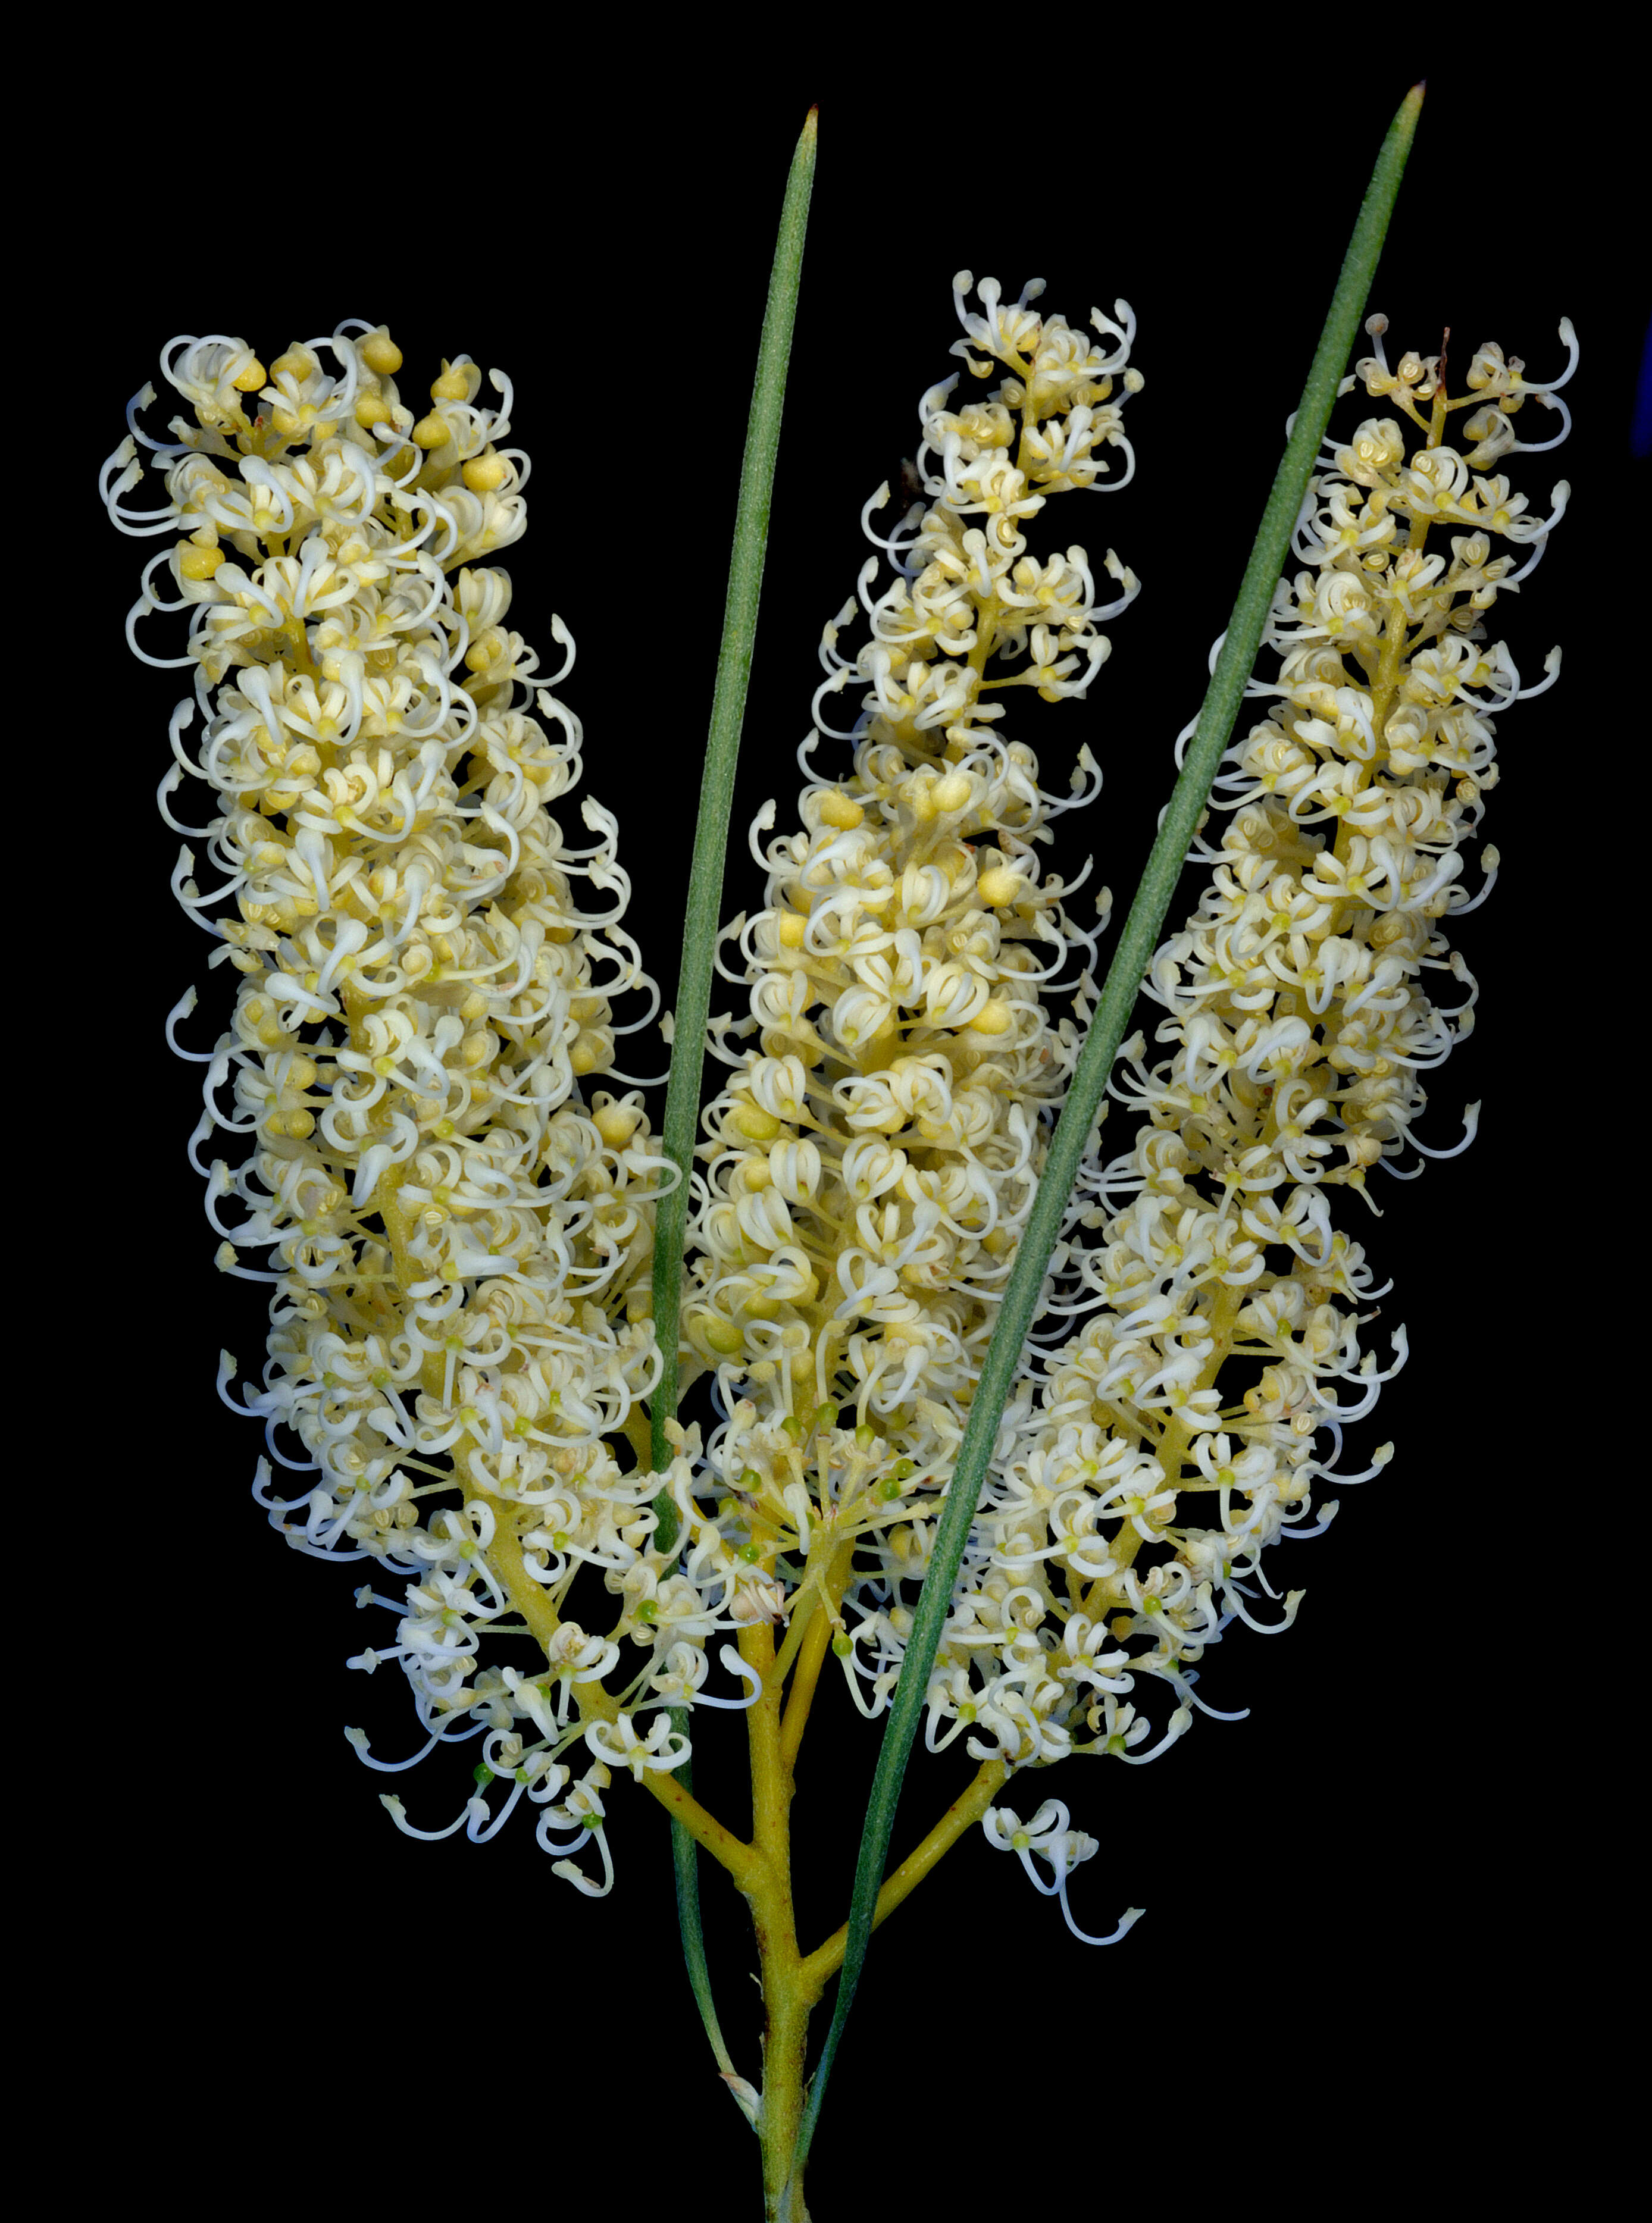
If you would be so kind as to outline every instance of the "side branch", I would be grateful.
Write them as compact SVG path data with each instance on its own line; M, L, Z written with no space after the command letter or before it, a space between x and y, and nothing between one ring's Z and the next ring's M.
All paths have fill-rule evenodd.
M886 1879L876 1900L872 1925L874 1930L895 1910L968 1829L980 1821L1010 1774L1008 1765L999 1759L983 1763L970 1787L954 1803L914 1851ZM845 1924L803 1961L799 1974L811 1999L816 1998L842 1962L848 1933Z
M741 1891L748 1893L760 1885L766 1864L754 1847L739 1839L695 1799L672 1772L646 1770L642 1779L646 1788L665 1806L674 1822L683 1827L707 1853L718 1861L729 1873Z

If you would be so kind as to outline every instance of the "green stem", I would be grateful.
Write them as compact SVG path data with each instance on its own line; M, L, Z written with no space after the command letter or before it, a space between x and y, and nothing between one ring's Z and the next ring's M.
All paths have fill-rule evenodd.
M1110 1073L1240 704L1344 368L1353 348L1422 104L1422 85L1409 93L1384 139L1344 261L1328 314L1187 755L1128 916L1055 1132L985 1363L938 1527L880 1750L861 1846L835 2011L799 2130L796 2163L800 2173L812 2141L827 2081L865 1958L905 1768L1003 1410L1038 1308L1044 1278Z

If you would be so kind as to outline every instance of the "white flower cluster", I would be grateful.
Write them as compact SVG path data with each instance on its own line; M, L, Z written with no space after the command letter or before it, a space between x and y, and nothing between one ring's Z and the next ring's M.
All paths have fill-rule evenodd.
M1487 644L1482 615L1529 576L1568 496L1561 484L1548 519L1479 469L1516 445L1510 419L1528 395L1564 414L1554 387L1530 390L1493 347L1474 356L1462 399L1447 400L1441 363L1408 357L1390 374L1379 344L1359 371L1371 395L1395 394L1410 422L1370 419L1324 460L1296 528L1301 571L1277 594L1266 639L1282 660L1277 681L1251 687L1279 708L1231 746L1217 785L1231 811L1197 911L1157 952L1145 988L1167 1014L1156 1030L1167 1058L1150 1070L1142 1035L1127 1043L1111 1091L1141 1122L1130 1150L1082 1174L1056 1255L1062 1313L1089 1317L1045 1357L1006 1416L930 1691L929 1741L1023 1766L1084 1751L1146 1761L1190 1725L1199 1659L1234 1616L1255 1628L1288 1626L1302 1592L1289 1590L1277 1619L1258 1620L1262 1550L1282 1537L1320 1533L1336 1511L1321 1486L1365 1480L1389 1459L1390 1445L1362 1475L1337 1472L1345 1426L1371 1411L1385 1374L1360 1346L1361 1305L1378 1294L1360 1245L1332 1225L1331 1197L1407 1154L1453 1157L1472 1137L1443 1150L1416 1140L1424 1079L1471 1025L1476 987L1448 937L1452 922L1479 904L1496 874L1496 851L1481 848L1485 885L1471 898L1461 882L1495 778L1491 714L1549 685L1523 689L1505 644ZM1157 1741L1138 1700L1144 1682L1172 1689L1176 1705ZM1065 1828L1049 1836L1059 1873L1095 1848ZM1475 406L1462 453L1445 441L1453 411ZM1440 974L1458 989L1449 1010L1433 1000ZM1498 536L1528 553L1493 557Z
M1132 600L1137 583L1109 551L1105 568L1123 590L1103 607L1083 548L1039 559L1025 530L1051 494L1109 484L1109 447L1130 463L1113 387L1140 387L1126 364L1134 325L1092 312L1100 343L1030 309L1036 283L1010 308L991 279L979 288L985 314L967 311L968 273L954 282L967 338L956 349L984 378L990 357L1010 372L987 400L950 409L951 380L924 396L917 467L924 494L882 548L895 574L880 593L875 557L860 581L871 638L853 660L838 645L855 601L826 629L817 701L857 683L863 690L849 778L804 789L798 831L768 846L766 909L736 924L752 1016L715 1027L716 1047L737 1069L708 1113L684 1326L692 1352L716 1371L722 1422L708 1445L706 1476L728 1540L761 1576L774 1619L800 1585L830 1628L858 1704L877 1711L899 1672L900 1629L875 1599L926 1564L930 1536L1079 1042L1070 1021L1052 1028L1041 997L1072 959L1075 986L1094 945L1063 913L1068 888L1040 868L1051 820L1099 784L1085 751L1068 803L1041 793L1032 753L1000 734L995 690L1027 685L1048 701L1083 694L1108 650L1098 624ZM743 1057L726 1047L731 1032L760 1038Z
M716 1381L711 1439L669 1422L672 1464L651 1475L640 1407L658 1376L647 1287L656 1195L669 1170L614 1055L658 1007L634 942L614 823L585 801L593 847L571 850L549 807L576 784L581 732L508 623L511 583L490 558L522 531L526 464L467 358L444 364L423 416L402 402L381 326L293 346L266 372L241 341L172 342L162 358L193 418L161 443L138 426L104 468L110 517L127 532L175 536L146 569L133 647L146 661L191 671L160 807L176 832L205 842L224 883L204 895L182 851L174 888L242 978L192 1150L226 1271L273 1288L269 1366L243 1407L264 1419L271 1458L307 1478L281 1499L255 1486L296 1549L369 1560L404 1587L391 1647L412 1685L425 1750L487 1732L478 1791L448 1830L490 1837L526 1798L578 1888L611 1882L602 1797L615 1767L659 1782L691 1748L667 1710L746 1705L761 1686L725 1643L741 1695L706 1692L709 1643L756 1622L790 1623L773 1675L830 1649L868 1715L887 1704L932 1533L1079 1042L1044 999L1071 960L1081 1024L1094 943L1037 854L1100 780L1082 751L1069 801L1040 788L1032 753L996 730L1011 686L1081 696L1108 652L1082 547L1036 555L1025 529L1051 494L1126 483L1132 325L1092 312L1101 344L971 279L954 281L968 368L1008 371L986 400L953 409L948 381L922 404L921 499L860 582L871 638L850 658L826 629L826 697L861 690L851 772L807 777L798 832L770 843L766 908L732 929L751 1017L713 1027L734 1073L706 1115L681 1331ZM1360 1246L1331 1224L1330 1193L1415 1149L1422 1077L1472 1024L1474 987L1447 929L1494 784L1491 715L1524 690L1503 644L1486 645L1483 613L1518 590L1561 513L1534 517L1490 468L1540 387L1484 348L1450 400L1442 360L1360 364L1375 417L1322 461L1268 633L1277 711L1230 750L1217 786L1231 815L1192 919L1163 946L1146 992L1168 1014L1126 1046L1112 1092L1141 1122L1123 1156L1091 1157L1073 1198L1046 1288L1058 1331L1003 1423L929 1693L928 1741L1015 1768L1091 1751L1139 1764L1186 1729L1204 1647L1276 1596L1258 1562L1279 1536L1319 1533L1343 1433L1386 1380L1358 1332L1373 1288ZM1098 1848L1047 1801L1026 1825L994 1807L984 1823L1066 1911L1069 1871ZM190 614L187 652L161 660L137 646L139 618ZM166 476L164 508L125 506L146 449ZM606 1634L572 1616L600 1584L618 1603ZM199 829L173 816L186 777L211 797ZM246 1137L237 1168L195 1155L216 1132ZM1140 1679L1177 1701L1155 1741ZM633 990L649 1007L627 1028L612 999ZM669 1547L653 1507L662 1488L677 1509Z
M659 1752L612 1703L589 1728L594 1772L559 1805L571 1688L597 1685L620 1652L562 1616L568 1585L589 1565L617 1588L649 1548L656 1477L621 1469L604 1438L627 1425L658 1373L646 1287L661 1172L638 1093L582 1092L613 1072L615 1035L646 1023L657 998L621 921L629 894L608 813L583 803L595 846L570 849L550 809L580 777L579 723L535 678L538 659L509 627L510 580L484 561L522 532L526 458L504 445L509 412L477 406L482 373L466 357L444 363L422 418L397 393L400 354L384 329L349 324L262 367L239 339L180 337L164 352L164 375L192 407L162 444L138 426L146 387L101 480L110 517L129 533L168 535L128 627L155 608L190 612L187 653L205 732L193 757L181 746L194 707L180 705L161 808L225 877L203 895L185 849L173 886L242 976L230 1031L203 1055L205 1108L191 1152L218 1131L247 1138L240 1167L199 1159L224 1270L273 1285L269 1369L247 1407L264 1418L274 1460L307 1477L299 1496L273 1500L263 1461L256 1493L296 1549L335 1560L369 1559L408 1580L400 1598L359 1593L397 1614L396 1643L354 1664L400 1660L432 1743L491 1727L487 1768L515 1775L552 1826L599 1823L607 1761ZM552 1669L536 1681L479 1660L483 1637L537 1637ZM686 1700L706 1669L691 1640L647 1703ZM205 783L212 816L201 829L180 826L168 800L186 776ZM166 478L164 509L129 509L143 448ZM611 998L642 988L653 1000L633 1028L616 1027ZM164 563L179 591L160 601L149 582ZM274 1250L268 1271L236 1263L247 1247Z

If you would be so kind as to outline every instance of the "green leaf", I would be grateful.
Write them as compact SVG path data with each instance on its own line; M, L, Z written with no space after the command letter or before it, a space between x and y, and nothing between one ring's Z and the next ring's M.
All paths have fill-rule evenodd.
M788 176L762 331L741 470L725 614L702 784L685 916L663 1139L664 1152L679 1169L679 1185L657 1207L653 1290L662 1372L652 1404L652 1462L657 1473L670 1464L665 1426L678 1405L679 1321L686 1213L735 775L755 634L774 473L816 154L817 117L811 107L799 139ZM672 1822L672 1849L680 1930L689 1978L717 2062L738 2097L741 2091L716 2015L701 1927L697 1847L688 1830ZM658 1545L668 1551L676 1540L678 1514L668 1493L655 1499ZM672 1709L672 1727L687 1734L687 1712ZM691 1787L690 1765L672 1771L686 1789Z
M802 2174L841 2036L865 1960L905 1772L1002 1412L1037 1310L1045 1271L1112 1067L1240 704L1336 392L1357 336L1421 108L1422 86L1409 92L1387 134L1359 215L1330 309L1189 747L1125 926L1050 1149L981 1376L941 1518L882 1742L861 1844L834 2014L800 2125L794 2168Z
M816 111L810 109L793 158L783 205L762 331L743 459L722 633L704 765L683 932L683 954L674 1014L674 1037L662 1139L663 1150L679 1170L679 1186L658 1204L653 1274L653 1314L664 1370L652 1403L653 1465L658 1472L670 1464L665 1427L678 1402L679 1319L688 1187L699 1112L699 1095L736 763L755 634L773 481L816 153ZM660 1541L667 1546L675 1537L676 1509L662 1494Z
M672 1848L680 1933L688 1975L717 2064L748 2122L757 2127L747 2101L740 2095L750 2088L735 2073L716 2012L703 1939L698 1889L697 1845L690 1833L678 1822L672 1823ZM669 1709L673 1730L688 1736L689 1713L685 1708ZM686 1790L692 1790L692 1764L688 1760L672 1773Z

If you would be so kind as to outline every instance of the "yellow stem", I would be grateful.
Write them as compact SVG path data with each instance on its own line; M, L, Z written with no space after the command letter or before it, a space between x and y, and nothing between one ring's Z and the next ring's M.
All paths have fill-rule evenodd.
M788 1771L794 1767L826 1651L835 1628L842 1595L851 1570L854 1541L852 1536L841 1542L834 1553L822 1586L822 1603L825 1609L815 1611L804 1634L782 1724L780 1754Z
M973 1783L959 1799L954 1802L915 1850L887 1877L879 1894L873 1914L873 1928L881 1924L968 1829L981 1819L1010 1773L1008 1765L999 1758L982 1763ZM798 1977L813 2001L842 1962L848 1925L841 1927L800 1963Z
M793 1595L787 1635L775 1660L772 1673L777 1686L783 1684L806 1634L812 1627L819 1603L819 1586L810 1579L805 1565L804 1582Z
M627 1414L622 1426L626 1437L640 1465L646 1466L652 1458L652 1439L649 1419L646 1408L634 1405Z
M792 2183L792 2158L802 2109L807 2024L814 1998L801 1986L791 1887L789 1819L794 1782L781 1751L780 1689L774 1675L773 1633L766 1622L742 1629L738 1641L741 1657L763 1680L760 1694L747 1710L751 1766L755 1873L741 1887L750 1905L760 1958L760 1976L766 2012L761 2106L759 2119L766 2197L769 2216L802 2215L799 2189Z

